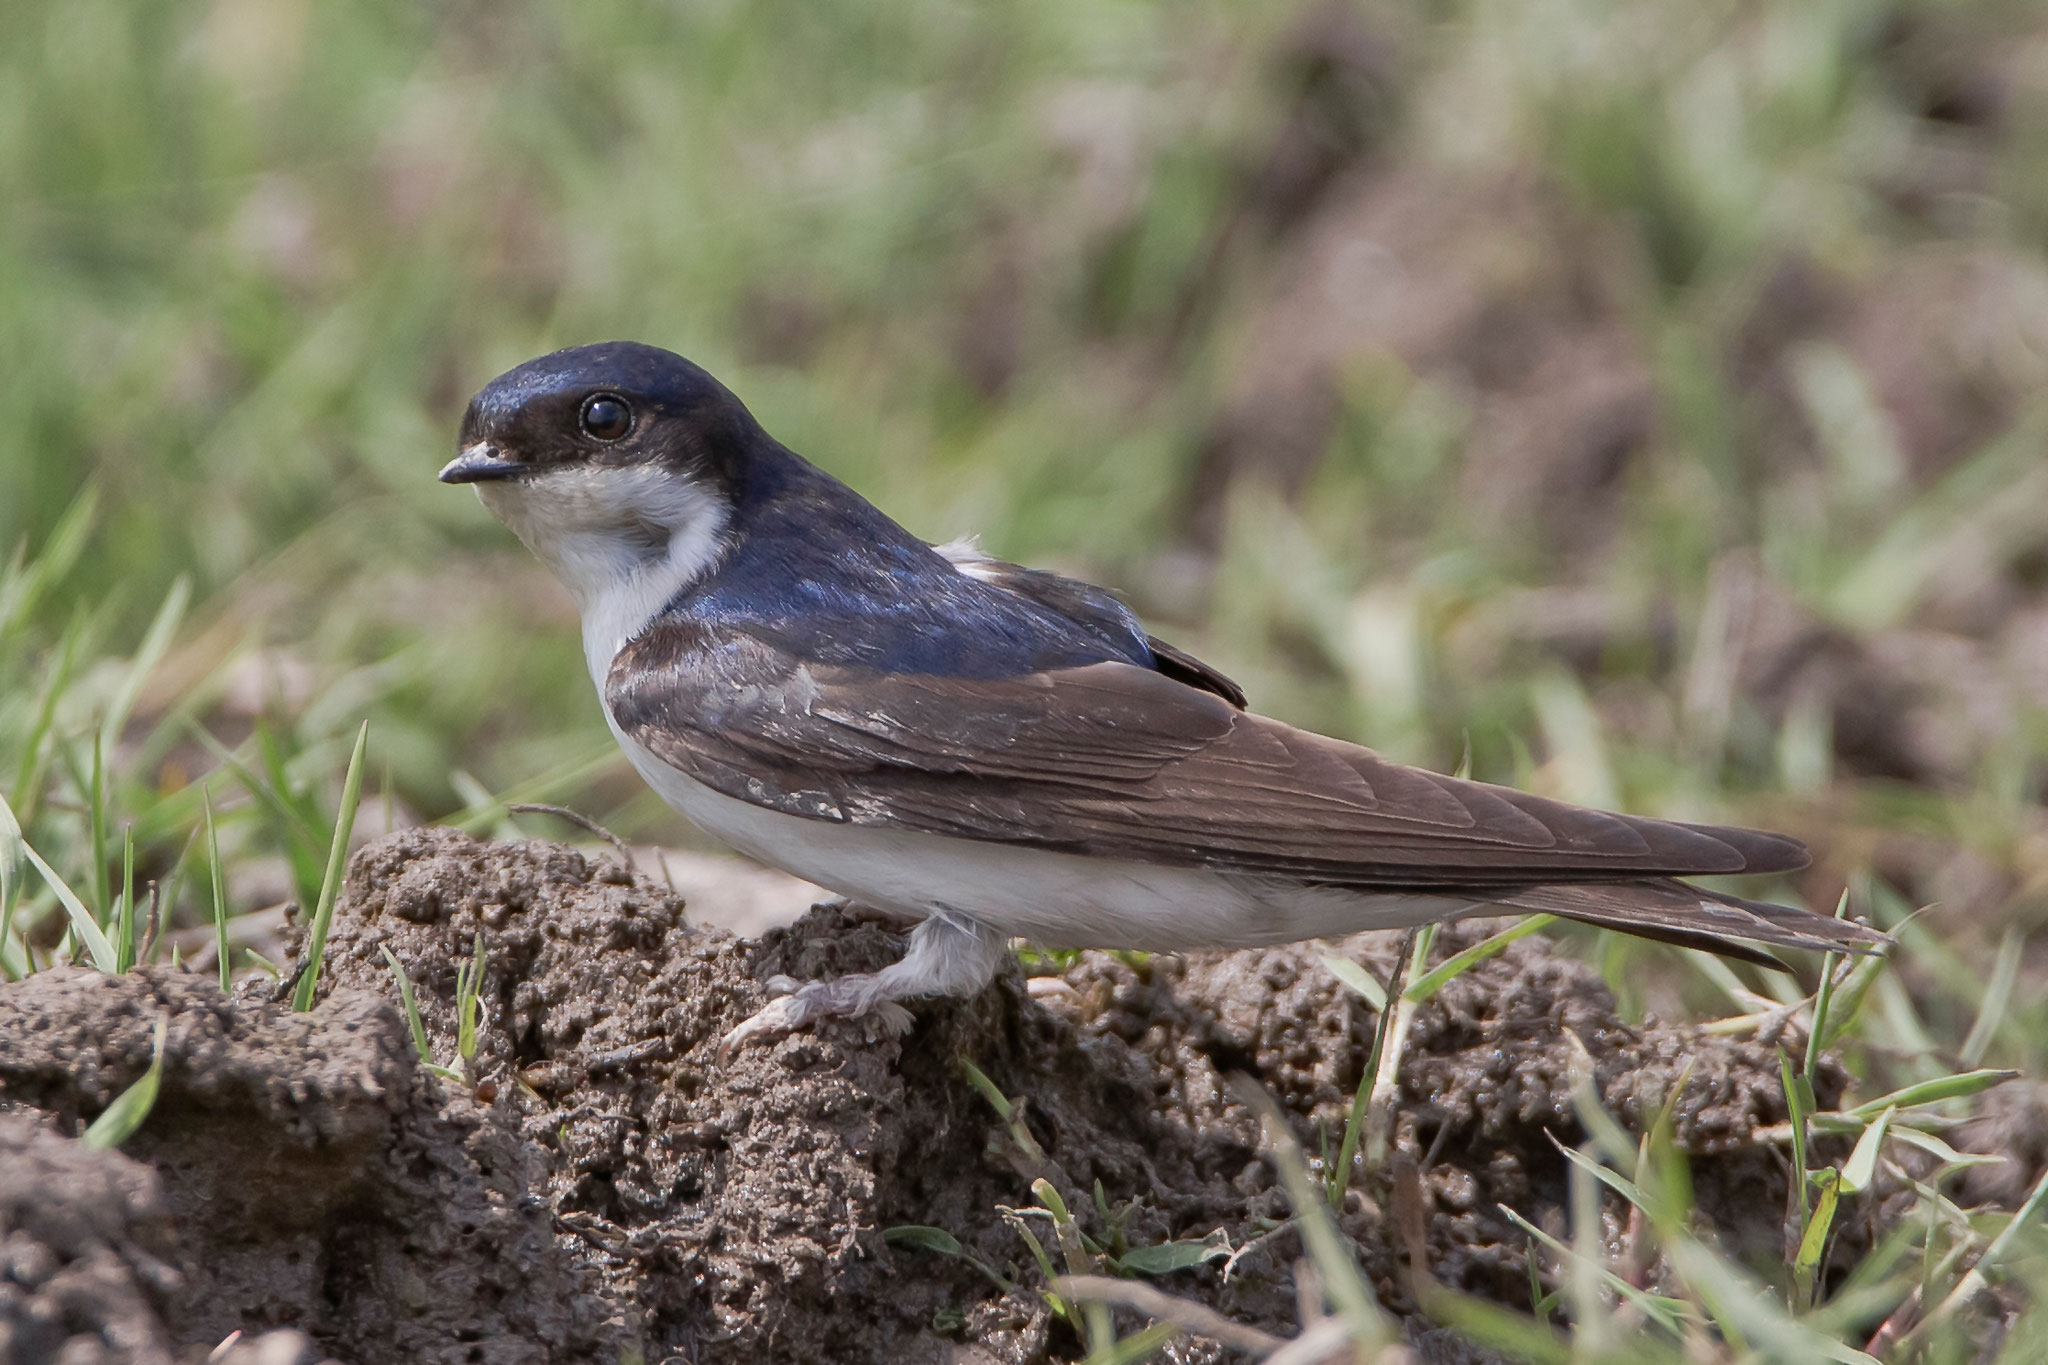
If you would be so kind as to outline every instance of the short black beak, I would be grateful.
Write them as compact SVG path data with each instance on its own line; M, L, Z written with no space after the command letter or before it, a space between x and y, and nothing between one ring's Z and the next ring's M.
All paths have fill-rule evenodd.
M480 443L466 448L439 472L440 481L450 484L463 484L510 478L522 473L526 467L521 462L501 459L491 446Z

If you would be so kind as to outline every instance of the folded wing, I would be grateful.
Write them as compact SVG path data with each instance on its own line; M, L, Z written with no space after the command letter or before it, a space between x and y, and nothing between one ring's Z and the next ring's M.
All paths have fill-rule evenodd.
M1130 664L1112 663L998 679L945 678L815 666L744 634L708 633L674 620L657 625L618 657L605 698L619 727L666 762L725 795L801 817L1179 866L1279 877L1370 892L1420 892L1469 897L1723 949L1729 936L1797 947L1852 947L1878 940L1870 930L1801 911L1756 904L1671 881L1676 876L1786 871L1808 863L1804 846L1779 834L1604 813L1392 763L1368 749L1238 710L1220 696Z

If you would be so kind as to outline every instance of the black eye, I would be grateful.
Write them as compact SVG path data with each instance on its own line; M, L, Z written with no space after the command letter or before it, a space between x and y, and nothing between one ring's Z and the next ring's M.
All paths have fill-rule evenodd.
M615 441L626 435L632 424L632 412L623 399L611 394L597 394L585 401L580 414L580 424L583 431L592 437L602 441Z

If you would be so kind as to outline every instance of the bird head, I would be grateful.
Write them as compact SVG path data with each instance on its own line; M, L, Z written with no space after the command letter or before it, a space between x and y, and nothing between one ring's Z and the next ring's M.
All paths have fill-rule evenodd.
M439 472L443 483L474 485L483 503L553 570L582 605L657 561L675 570L709 567L731 516L731 493L737 462L760 430L739 400L702 369L674 353L637 343L611 342L562 350L528 362L492 380L472 399L461 424L458 456Z

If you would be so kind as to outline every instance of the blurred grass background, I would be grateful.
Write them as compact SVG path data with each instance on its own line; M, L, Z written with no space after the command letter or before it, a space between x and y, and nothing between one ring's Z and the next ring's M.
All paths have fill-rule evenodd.
M0 541L35 566L0 609L0 727L20 778L57 769L39 737L88 729L129 677L123 663L181 575L193 593L108 760L142 823L144 870L177 860L208 755L191 721L305 789L304 845L360 716L373 718L372 791L403 819L488 811L491 792L571 802L637 838L687 838L628 772L604 733L563 595L467 494L432 482L468 394L501 369L556 346L627 336L679 349L724 378L777 434L931 539L978 531L992 550L1115 585L1155 627L1239 676L1262 709L1425 763L1647 812L1775 823L1813 839L1822 864L1798 890L1820 906L1865 866L1965 943L2048 915L2048 460L2048 16L2021 0L1294 3L441 4L15 3L0 60ZM76 842L75 813L16 784L32 841Z
M1237 675L1261 709L1425 764L1654 814L1767 823L1811 840L1816 869L1774 892L1826 909L1851 882L1857 911L1904 928L1895 970L1862 975L1840 1044L1860 1095L1985 1064L2048 1071L2048 334L2048 10L2023 0L1586 0L727 3L310 4L308 0L19 0L0 9L0 553L0 806L109 924L160 881L174 946L211 949L202 790L220 807L232 913L315 897L347 745L372 720L363 834L419 818L504 828L504 800L560 800L649 843L691 838L629 773L600 722L565 596L466 492L434 483L467 396L497 372L552 347L626 336L682 350L728 382L776 434L933 540L978 531L991 551L1115 585L1157 630ZM1797 1007L1804 985L1673 970L1665 948L1588 936L1627 1009ZM1966 1177L1966 1198L2012 1209L2048 1159L2048 1085L2028 1079L1947 1116L2020 1160ZM48 965L66 942L58 896L0 868L0 976ZM131 833L137 892L117 896Z

